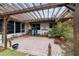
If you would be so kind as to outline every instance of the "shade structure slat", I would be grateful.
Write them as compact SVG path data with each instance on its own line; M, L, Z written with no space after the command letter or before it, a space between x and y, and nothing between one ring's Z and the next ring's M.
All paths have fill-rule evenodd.
M25 22L30 21L42 21L42 18L46 18L44 20L47 18L50 19L51 17L53 21L53 17L54 18L60 17L59 18L61 17L64 16L64 12L60 12L62 13L59 12L62 11L64 9L63 6L67 9L65 6L69 4L63 3L2 3L0 4L4 6L2 7L1 5L0 7L1 11L0 12L3 12L1 13L0 14L0 16L10 15L10 16L15 18L19 20L20 21L27 21ZM62 16L60 16L61 14ZM6 10L8 11L5 11ZM67 13L67 12L66 11L66 13ZM58 15L59 14L59 17Z

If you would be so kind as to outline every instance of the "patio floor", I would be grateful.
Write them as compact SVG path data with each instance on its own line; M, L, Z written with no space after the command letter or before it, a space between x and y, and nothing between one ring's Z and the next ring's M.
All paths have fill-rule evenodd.
M54 43L54 39L52 37L51 39L46 37L36 37L30 36L26 37L28 36L22 36L24 37L19 37L13 40L12 43L12 44L19 43L19 48L16 50L22 52L27 53L38 56L47 56L48 52L48 44L51 43L52 50L51 54L52 52L52 56L61 56L62 54L62 50L59 45L55 44Z

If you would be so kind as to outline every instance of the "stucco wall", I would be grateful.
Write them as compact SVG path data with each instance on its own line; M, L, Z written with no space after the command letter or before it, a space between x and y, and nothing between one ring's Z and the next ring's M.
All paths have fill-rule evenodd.
M49 23L40 23L40 30L38 30L38 34L43 35L47 34L49 30Z
M40 29L43 30L45 29L46 30L50 29L49 28L49 23L40 23Z
M49 27L49 23L40 23L40 30L38 30L38 34L43 35L48 33L50 28ZM26 24L26 32L27 34L30 28L31 30L31 28L30 24Z
M25 26L25 33L29 33L28 32L31 28L30 24L28 22Z

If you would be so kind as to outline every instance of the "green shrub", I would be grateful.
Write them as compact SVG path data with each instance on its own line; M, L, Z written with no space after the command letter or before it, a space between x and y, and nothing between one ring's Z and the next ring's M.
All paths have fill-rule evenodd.
M65 24L63 24L61 28L62 28L64 37L68 40L72 40L73 36L73 29L71 25L67 23Z
M62 32L61 28L55 27L56 28L52 28L52 31L51 29L50 34L53 36L51 37L57 38L61 36L63 36L63 32Z
M63 36L68 40L72 40L73 36L73 29L71 24L69 23L71 22L64 22L66 23L58 24L62 26L58 26L56 27L51 29L53 30L49 31L52 37L56 38L62 36Z
M1 32L0 32L1 35L3 33Z

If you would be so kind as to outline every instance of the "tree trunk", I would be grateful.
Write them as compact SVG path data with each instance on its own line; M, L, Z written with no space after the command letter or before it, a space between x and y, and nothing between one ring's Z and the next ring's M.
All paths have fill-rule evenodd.
M79 56L79 8L78 3L77 5L76 3L74 16L73 23L74 35L74 44L73 48L74 48L73 52L75 56Z

